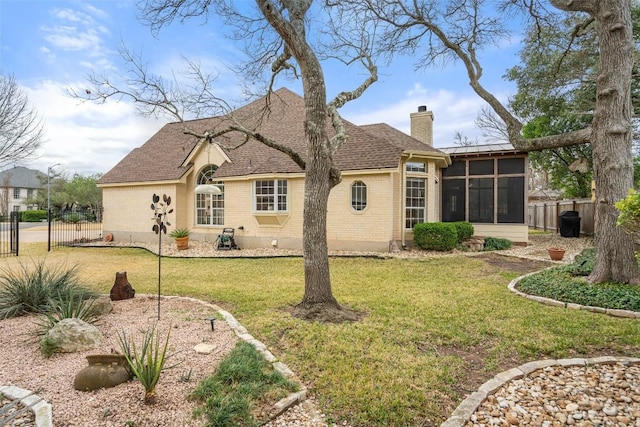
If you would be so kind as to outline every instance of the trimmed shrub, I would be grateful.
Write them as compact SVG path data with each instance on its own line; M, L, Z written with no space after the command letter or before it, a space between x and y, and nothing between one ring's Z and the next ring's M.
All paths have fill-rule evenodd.
M452 222L456 229L458 239L458 243L461 243L470 239L474 232L474 228L472 224L468 222L464 221L460 221L456 222Z
M45 210L27 210L29 211L25 211L21 212L21 221L26 222L40 222L47 219L47 211Z
M435 222L437 223L419 223L414 226L414 243L419 247L426 250L449 251L455 248L458 242L458 234L456 228L456 226L451 223Z
M505 250L511 248L512 243L509 239L500 238L486 237L484 243L484 251Z

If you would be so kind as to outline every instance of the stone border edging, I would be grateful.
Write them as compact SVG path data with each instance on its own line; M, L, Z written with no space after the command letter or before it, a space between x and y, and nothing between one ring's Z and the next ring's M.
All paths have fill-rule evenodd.
M591 306L586 306L574 303L568 303L550 298L527 294L515 288L515 287L519 281L529 276L539 273L541 271L536 271L513 279L508 285L508 289L513 293L539 303L547 305L569 309L589 311L602 314L606 314L615 317L636 319L640 319L640 312L630 311L632 310L613 309Z
M259 353L272 365L274 369L288 379L294 381L299 384L299 391L292 393L275 403L269 415L272 420L290 408L306 400L307 396L307 389L288 366L280 361L267 349L266 345L253 337L244 326L243 326L228 312L213 304L197 299L191 297L175 296L160 296L164 299L180 299L200 304L205 306L214 310L222 316L229 327L236 335L240 339L254 346ZM145 294L140 294L140 296L157 298L157 295Z
M551 359L547 359L530 362L497 374L491 379L487 381L479 387L478 391L474 392L461 402L451 415L440 427L464 427L465 424L470 421L472 415L477 410L484 400L510 381L520 379L529 374L537 370L555 366L567 367L578 366L586 366L596 364L614 364L618 363L635 364L640 364L640 358L605 356L593 358Z
M0 386L0 393L6 397L13 400L20 400L20 403L30 408L35 418L35 427L52 427L52 406L39 396L34 394L29 390L24 389L14 386Z

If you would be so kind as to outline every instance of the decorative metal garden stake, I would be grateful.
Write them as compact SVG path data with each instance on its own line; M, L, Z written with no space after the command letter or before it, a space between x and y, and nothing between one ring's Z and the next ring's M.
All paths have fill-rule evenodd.
M171 204L171 198L163 194L162 198L162 202L160 202L160 197L154 193L152 200L151 208L154 212L154 219L153 231L159 236L158 265L158 320L160 320L160 307L161 285L161 259L162 235L167 233L167 226L171 225L166 219L167 215L173 212L173 208L169 209L169 205Z

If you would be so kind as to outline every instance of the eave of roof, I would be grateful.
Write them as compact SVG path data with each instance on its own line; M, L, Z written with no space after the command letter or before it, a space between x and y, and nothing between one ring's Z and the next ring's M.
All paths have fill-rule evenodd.
M452 157L475 156L493 154L520 154L524 153L514 148L512 144L508 143L500 143L496 144L486 144L463 146L441 147L440 150L447 153Z

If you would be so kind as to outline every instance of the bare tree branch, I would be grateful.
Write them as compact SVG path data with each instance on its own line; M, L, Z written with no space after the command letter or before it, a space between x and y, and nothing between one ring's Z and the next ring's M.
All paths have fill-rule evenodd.
M43 123L29 102L27 95L18 85L13 76L0 75L0 166L18 162L32 156L40 146L43 141L45 134Z

